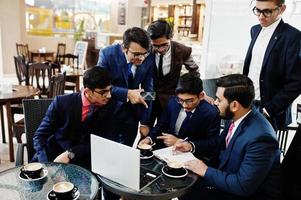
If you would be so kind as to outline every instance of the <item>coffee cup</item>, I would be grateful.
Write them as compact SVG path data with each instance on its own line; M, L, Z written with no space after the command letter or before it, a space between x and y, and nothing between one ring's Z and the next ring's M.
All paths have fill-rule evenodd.
M144 143L142 144L138 144L137 148L141 151L140 152L141 156L149 156L151 153L152 149L152 145Z
M56 183L53 187L53 191L55 194L57 198L57 199L62 200L73 200L78 189L75 187L73 183L65 181L64 181Z
M183 168L182 164L177 161L171 161L167 163L167 170L168 168L167 172L170 174L174 175L178 175L182 172Z
M28 178L32 179L36 179L41 177L41 173L43 169L43 165L41 163L33 162L35 163L31 163L24 165L21 169L21 173L27 177Z

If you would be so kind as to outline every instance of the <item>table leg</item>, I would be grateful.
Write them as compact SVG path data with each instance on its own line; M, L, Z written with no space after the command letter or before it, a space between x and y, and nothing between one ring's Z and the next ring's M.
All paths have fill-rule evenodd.
M80 92L80 83L79 76L77 76L76 79L76 91L79 92Z
M8 131L8 135L9 151L10 161L13 162L14 162L14 156L13 139L13 133L12 128L13 124L11 110L11 102L9 101L7 101L6 104L7 117Z
M4 106L0 105L0 110L1 120L1 124L2 138L2 142L5 143L6 143L5 132L4 116L3 113L3 107Z

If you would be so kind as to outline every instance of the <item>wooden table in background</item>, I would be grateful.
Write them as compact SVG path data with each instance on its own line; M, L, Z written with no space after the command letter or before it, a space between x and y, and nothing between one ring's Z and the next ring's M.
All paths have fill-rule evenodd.
M36 51L32 51L30 52L31 54L31 60L34 61L40 62L48 60L51 60L53 63L54 59L54 56L55 52L48 51L47 53L47 51L42 53L43 52Z

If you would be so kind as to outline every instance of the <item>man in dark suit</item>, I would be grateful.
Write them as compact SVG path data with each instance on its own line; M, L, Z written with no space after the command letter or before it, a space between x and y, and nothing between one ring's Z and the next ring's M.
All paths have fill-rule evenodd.
M280 15L285 11L286 7L283 0L256 0L256 4L253 10L254 14L258 17L260 24L252 27L251 30L251 35L252 39L245 59L243 74L249 76L254 83L255 89L255 100L254 105L258 107L260 111L264 114L271 123L275 130L282 129L291 123L291 104L301 92L301 32L288 24L284 23Z
M137 134L138 124L140 120L140 133L143 135L147 135L149 131L148 125L150 116L151 106L150 102L146 103L141 95L141 91L153 91L153 70L154 62L153 55L149 55L150 48L151 46L149 37L146 31L140 28L134 27L126 30L123 36L123 44L112 45L105 48L100 52L98 63L97 65L106 69L110 72L113 78L113 82L112 97L123 102L122 108L119 112L116 119L116 124L120 124L120 142L127 145L131 146L133 143Z
M156 66L154 70L154 88L156 92L156 98L153 104L151 118L151 124L154 124L155 120L159 118L163 111L166 107L169 99L174 94L177 83L179 79L183 64L188 71L193 72L198 70L198 65L194 61L191 55L192 50L191 48L179 43L172 40L173 35L173 31L169 24L164 20L157 20L150 24L147 30L150 36L152 43L155 62Z
M94 134L114 140L114 136L109 134L110 128L106 126L109 124L112 115L116 106L110 99L111 97L111 77L107 71L98 67L95 67L88 70L84 73L83 80L84 88L82 92L74 93L55 97L34 136L33 141L36 152L32 161L46 162L50 161L76 164L89 169L91 168L90 141L90 134Z
M261 199L278 199L281 197L280 192L280 152L275 132L269 122L256 109L252 109L252 102L254 98L254 87L252 81L246 76L239 74L234 74L220 78L217 83L216 101L215 102L220 112L221 117L228 120L222 133L216 143L212 148L218 147L216 154L208 166L201 160L193 160L185 163L185 167L202 177L199 184L196 185L192 192L182 198L191 200L196 199L226 199L237 200L248 199L252 200ZM185 142L175 144L175 149L183 151L190 151L192 147L190 143Z
M156 147L161 148L165 146L172 146L178 141L185 139L191 143L193 147L200 148L203 150L199 158L210 157L210 153L207 149L208 144L203 142L208 139L219 135L220 127L220 118L217 108L204 100L204 95L202 81L199 77L199 73L187 73L181 76L178 82L175 92L176 96L171 97L167 106L161 117L153 129L152 128L148 137L140 141L140 143L149 143L155 142L157 143ZM193 148L191 152L195 152Z

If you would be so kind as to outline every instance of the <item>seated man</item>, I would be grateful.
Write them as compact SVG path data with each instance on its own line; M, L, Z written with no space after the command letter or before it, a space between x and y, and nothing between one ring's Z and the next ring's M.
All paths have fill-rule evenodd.
M228 120L223 131L220 136L218 145L212 147L214 149L218 146L216 154L216 159L208 166L201 160L193 160L185 163L185 167L199 175L203 179L200 179L200 184L196 184L192 192L179 199L187 199L191 200L198 199L205 199L209 200L214 199L228 199L235 200L250 199L254 200L259 199L280 199L280 152L275 132L271 125L264 117L264 116L255 109L251 107L254 96L254 87L252 81L246 76L239 74L233 74L218 79L217 86L216 99L215 103L220 111L220 116ZM192 145L186 142L175 144L175 150L187 151L191 151Z
M115 139L109 133L107 126L112 115L113 111L113 102L110 101L111 95L111 78L108 72L104 69L97 67L95 67L88 70L84 73L83 80L84 88L82 92L59 96L55 97L34 136L33 141L36 152L32 161L45 162L51 161L76 164L89 169L91 168L90 141L90 134L94 134L103 136L109 139Z
M210 157L210 153L207 149L207 144L203 142L211 139L212 138L218 137L220 129L220 119L218 111L216 107L207 102L204 98L203 85L198 73L194 72L190 73L187 73L181 76L175 90L176 96L170 98L168 105L155 127L151 129L149 137L147 137L139 142L141 143L139 144L156 142L158 148L166 146L171 146L185 138L193 147L202 148L202 154L197 157L201 158L206 157ZM156 140L158 139L162 141L162 142ZM191 152L194 152L193 148Z

